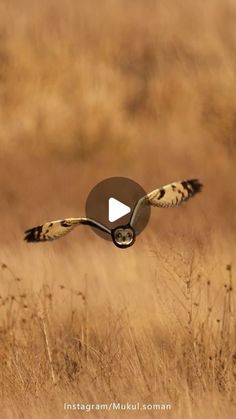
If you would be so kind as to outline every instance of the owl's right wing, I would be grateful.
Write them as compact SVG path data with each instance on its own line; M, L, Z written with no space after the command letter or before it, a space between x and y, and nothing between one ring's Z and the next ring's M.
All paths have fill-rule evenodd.
M34 227L25 231L25 235L24 240L28 242L50 241L62 237L70 232L77 226L80 224L89 225L93 227L97 228L107 233L107 234L111 234L111 230L102 224L94 220L87 218L68 218L66 219L58 220L44 223L36 227Z
M191 180L178 181L164 186L160 188L154 190L140 199L136 204L130 218L130 225L133 227L138 218L140 212L145 205L150 205L152 206L165 208L170 207L176 207L178 206L201 191L203 185L199 181L198 179L189 179Z

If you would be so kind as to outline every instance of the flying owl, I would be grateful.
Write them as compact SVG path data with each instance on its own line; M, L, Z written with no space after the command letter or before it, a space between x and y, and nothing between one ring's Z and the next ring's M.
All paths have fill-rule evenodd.
M119 226L113 229L109 228L95 220L88 218L66 218L66 219L47 222L36 227L26 230L24 240L31 242L50 241L61 237L65 235L81 224L88 225L101 230L111 236L113 243L120 248L127 248L134 244L136 238L135 225L144 206L148 205L165 208L170 207L176 207L186 201L197 193L201 191L203 185L196 179L190 180L178 181L154 190L141 198L135 204L129 220L128 224Z

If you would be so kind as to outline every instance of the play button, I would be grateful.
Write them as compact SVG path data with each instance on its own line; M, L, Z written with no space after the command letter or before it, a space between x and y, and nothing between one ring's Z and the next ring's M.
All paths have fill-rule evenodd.
M112 177L104 180L95 185L88 195L86 202L86 216L101 223L112 230L122 225L128 225L134 208L139 199L146 195L145 190L137 183L129 178L121 177ZM137 235L143 231L147 224L150 216L150 206L145 206L140 212L140 213L135 224L135 233ZM111 240L110 236L102 231L93 227L91 227L96 234L107 240Z
M123 203L114 198L109 198L108 216L108 220L111 222L113 222L117 220L130 213L131 212L131 208Z

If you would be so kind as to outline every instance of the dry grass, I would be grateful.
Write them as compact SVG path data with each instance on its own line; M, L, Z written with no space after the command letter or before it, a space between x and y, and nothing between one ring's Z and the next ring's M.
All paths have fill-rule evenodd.
M94 249L99 238L92 243L77 244L72 236L72 242L68 239L67 246L46 249L37 247L31 248L26 252L22 245L13 261L20 269L21 277L7 265L2 265L1 280L4 290L1 296L1 389L5 412L14 417L69 417L72 412L63 412L63 402L97 403L108 402L172 403L172 412L163 413L163 417L202 417L206 409L212 409L212 418L219 417L229 412L228 417L234 413L236 361L235 342L235 301L232 289L232 265L220 266L229 257L222 254L222 259L215 267L212 254L205 260L199 248L190 251L188 247L177 251L169 245L161 245L151 240L137 245L123 253L106 242L94 253ZM94 417L111 417L105 412L95 412Z
M236 414L236 346L235 255L236 201L233 182L235 178L236 124L236 10L234 1L210 0L206 3L180 0L114 0L90 1L2 0L0 6L0 212L1 219L0 254L0 381L1 415L7 418L68 418L79 413L63 410L63 402L107 403L111 402L172 403L172 410L167 412L108 412L82 413L79 417L157 417L199 419L207 415L210 419L233 418ZM179 209L153 211L150 224L133 247L122 252L84 227L55 243L30 246L22 241L23 230L44 221L83 214L86 194L98 180L121 173L138 181L148 190L177 179L199 177L204 184L204 192Z

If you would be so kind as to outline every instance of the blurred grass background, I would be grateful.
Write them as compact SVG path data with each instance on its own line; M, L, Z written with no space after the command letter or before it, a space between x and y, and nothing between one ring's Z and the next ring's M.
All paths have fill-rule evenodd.
M207 411L210 418L235 417L235 293L231 283L234 279L236 210L236 202L234 182L236 173L236 3L232 0L185 1L181 0L69 0L0 0L0 203L1 229L0 241L1 287L0 359L2 370L0 385L5 416L10 418L35 417L71 417L62 411L62 401L98 401L130 398L156 401L159 397L174 404L173 418L202 418ZM29 247L23 241L23 231L42 222L60 218L84 215L84 205L89 190L105 176L130 176L148 191L174 180L197 177L204 183L204 191L185 206L171 210L154 209L148 226L133 248L123 252L95 236L91 230L82 228L60 241ZM52 381L45 339L45 329L49 338L57 386Z
M88 190L98 181L107 176L122 175L136 179L147 191L176 179L199 176L206 185L204 204L206 212L221 215L221 223L235 227L235 195L232 191L232 181L235 175L236 123L236 61L235 57L236 39L235 19L236 7L233 1L219 1L197 2L140 0L86 1L51 1L24 0L20 2L2 0L0 6L0 147L2 210L5 217L8 207L17 206L22 227L30 212L40 217L53 215L52 206L67 203L73 213L83 209Z
M83 159L100 152L116 150L122 154L130 153L142 143L151 139L158 146L164 136L175 144L181 140L182 148L195 140L198 144L207 147L207 143L223 143L229 151L235 149L235 140L235 3L228 1L189 2L177 1L142 1L102 0L99 4L94 0L86 2L76 1L26 1L20 2L2 0L1 6L1 147L8 151L16 147L25 148L29 151Z

